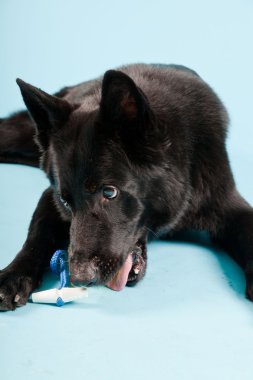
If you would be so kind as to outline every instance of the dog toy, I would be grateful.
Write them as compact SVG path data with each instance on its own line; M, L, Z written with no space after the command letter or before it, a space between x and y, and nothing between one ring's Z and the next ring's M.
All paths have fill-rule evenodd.
M32 293L31 298L32 302L37 303L52 303L62 307L65 303L73 301L84 297L88 297L88 293L87 288L79 287L69 287L69 277L68 270L65 265L66 261L67 252L63 250L57 250L52 257L50 263L50 267L52 272L56 274L60 275L60 287L39 292Z

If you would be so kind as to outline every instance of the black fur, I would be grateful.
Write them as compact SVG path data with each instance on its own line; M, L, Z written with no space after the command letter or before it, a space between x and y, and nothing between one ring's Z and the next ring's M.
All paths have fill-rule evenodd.
M144 276L147 262L146 244L149 233L161 236L188 229L207 230L215 242L227 249L245 271L247 282L247 296L253 300L253 210L236 190L225 147L228 117L223 105L211 88L193 71L182 66L172 65L139 65L126 66L106 72L104 77L65 89L52 96L18 79L24 100L33 121L23 112L2 120L0 126L0 161L38 166L40 156L40 167L46 172L51 184L43 194L32 219L27 239L22 249L10 265L0 273L1 310L13 310L18 305L25 304L30 293L39 284L50 257L56 248L68 248L71 282L86 284L94 283L105 284L113 278L127 258L130 252L136 254L139 272L135 274L134 265L128 276L128 285L134 285ZM115 186L118 196L108 200L106 186ZM35 128L35 144L33 138L33 123Z

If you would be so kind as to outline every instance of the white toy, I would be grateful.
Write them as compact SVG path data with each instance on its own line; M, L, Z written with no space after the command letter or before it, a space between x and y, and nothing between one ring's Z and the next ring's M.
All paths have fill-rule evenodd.
M32 302L39 303L52 303L57 305L58 306L63 306L65 303L73 301L84 297L88 297L88 292L86 288L74 288L64 287L60 289L56 289L56 288L38 292L32 293L31 298Z

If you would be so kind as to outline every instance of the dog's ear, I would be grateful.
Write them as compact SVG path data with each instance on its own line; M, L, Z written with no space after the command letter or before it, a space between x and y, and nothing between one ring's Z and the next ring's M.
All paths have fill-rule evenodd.
M19 85L22 95L24 101L30 114L34 121L36 125L37 129L37 139L42 148L42 149L46 149L48 145L49 139L50 134L58 129L65 122L66 122L74 108L74 106L69 103L65 100L48 94L40 89L33 86L27 83L20 79L17 79L17 84Z
M143 120L147 116L147 112L149 107L145 96L129 76L120 71L110 70L104 74L102 85L102 90L100 107L100 111L103 118L113 122L120 122L134 123Z

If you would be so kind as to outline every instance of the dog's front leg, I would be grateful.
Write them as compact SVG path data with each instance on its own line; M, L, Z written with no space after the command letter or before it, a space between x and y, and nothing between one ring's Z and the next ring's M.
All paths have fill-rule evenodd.
M0 310L13 310L18 306L26 304L30 293L40 284L44 270L48 266L50 258L56 249L65 247L68 240L69 232L69 223L62 220L60 214L55 205L53 197L53 190L50 188L43 193L35 211L30 225L27 239L21 250L12 262L4 269L0 273Z

